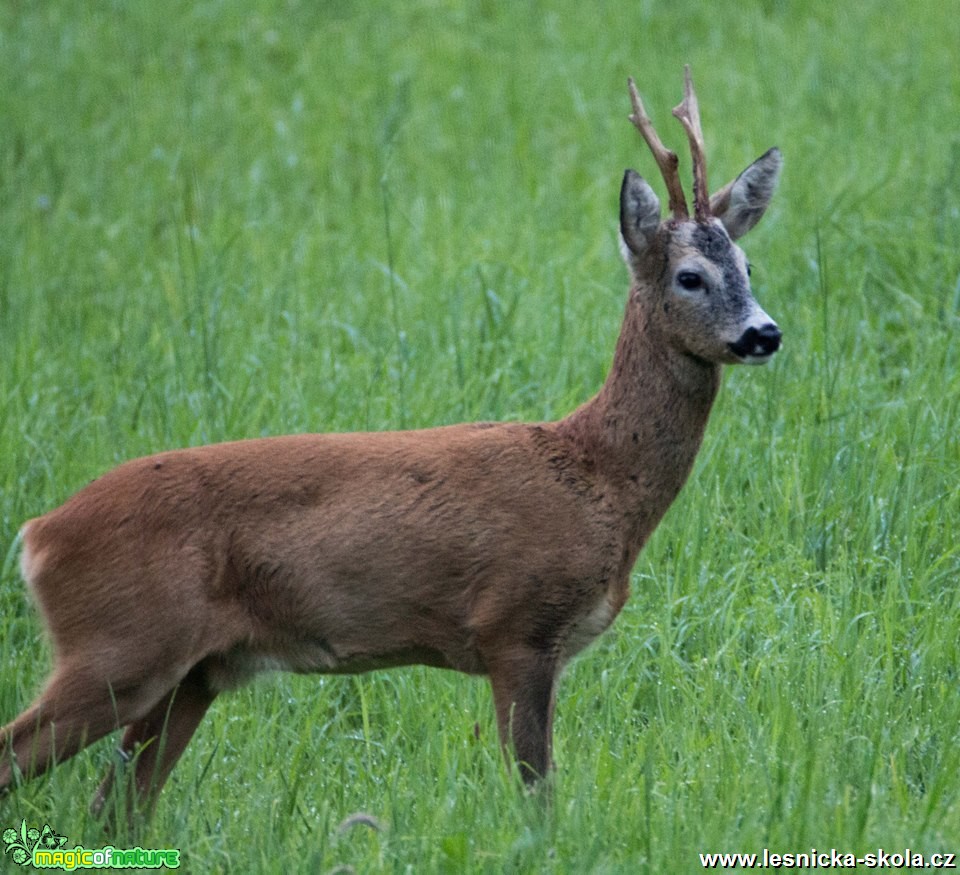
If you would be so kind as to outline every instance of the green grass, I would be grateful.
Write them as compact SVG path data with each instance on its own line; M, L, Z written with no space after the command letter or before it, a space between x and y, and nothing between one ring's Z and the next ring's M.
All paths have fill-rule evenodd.
M561 416L599 387L611 357L627 286L615 243L618 183L626 166L657 176L627 119L626 76L634 75L667 142L683 143L668 110L679 101L682 63L691 62L699 90L714 188L774 143L785 152L785 176L769 215L743 244L753 263L756 295L785 331L785 348L768 368L729 371L693 478L638 561L633 596L613 629L569 668L560 686L552 805L518 795L501 764L486 684L450 673L413 669L349 678L271 677L217 701L137 841L144 847L181 847L186 871L527 872L699 872L698 851L960 851L960 547L960 279L960 17L944 2L527 3L100 2L51 1L0 5L0 558L0 719L12 719L37 691L49 663L42 631L7 551L22 520L50 508L117 461L164 448L283 432L417 427L473 419L541 419ZM0 802L0 826L43 822L88 848L106 843L85 807L113 750L104 742ZM337 827L361 810L384 826Z

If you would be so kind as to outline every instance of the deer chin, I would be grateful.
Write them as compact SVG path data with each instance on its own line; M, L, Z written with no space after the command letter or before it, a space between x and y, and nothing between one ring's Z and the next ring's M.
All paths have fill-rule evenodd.
M734 363L737 364L756 366L761 366L767 364L773 357L776 353L770 353L762 355L756 355L736 356Z

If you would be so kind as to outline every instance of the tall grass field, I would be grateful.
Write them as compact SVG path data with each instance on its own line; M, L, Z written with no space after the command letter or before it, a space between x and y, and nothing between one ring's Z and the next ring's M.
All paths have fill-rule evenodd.
M752 263L755 296L784 331L784 347L767 368L729 368L691 479L638 560L628 604L612 628L568 667L559 685L551 793L523 794L502 763L486 681L417 667L350 677L271 675L217 699L147 821L108 837L86 807L117 746L108 739L0 800L0 828L47 825L73 845L180 849L184 872L448 873L681 873L702 871L701 853L886 855L960 853L960 14L944 0L837 2L519 2L439 0L408 2L9 0L0 4L0 724L14 718L36 695L50 665L48 642L18 573L17 528L123 460L168 448L292 432L410 429L471 420L558 419L598 390L611 360L628 288L617 246L618 191L624 168L637 168L667 200L653 161L628 120L627 76L634 75L661 136L678 151L688 192L690 163L682 130L669 111L681 98L683 63L693 66L715 189L774 144L784 152L784 177L767 217L742 243Z

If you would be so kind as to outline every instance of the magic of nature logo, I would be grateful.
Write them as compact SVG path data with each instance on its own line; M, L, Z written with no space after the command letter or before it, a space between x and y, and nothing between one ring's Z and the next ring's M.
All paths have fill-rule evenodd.
M117 848L112 846L90 849L78 845L70 849L65 848L67 837L56 833L48 823L41 828L28 827L25 818L18 827L3 828L4 855L10 854L14 863L23 866L29 865L41 869L60 869L70 871L77 869L176 868L180 867L180 851L176 849Z

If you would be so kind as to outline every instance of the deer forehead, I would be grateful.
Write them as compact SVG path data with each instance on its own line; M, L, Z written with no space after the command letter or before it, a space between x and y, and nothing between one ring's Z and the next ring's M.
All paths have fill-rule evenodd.
M705 223L685 222L677 226L672 236L670 248L670 262L676 269L697 268L708 271L715 279L734 286L743 283L747 276L747 260L743 250L732 241L722 224L716 218Z

